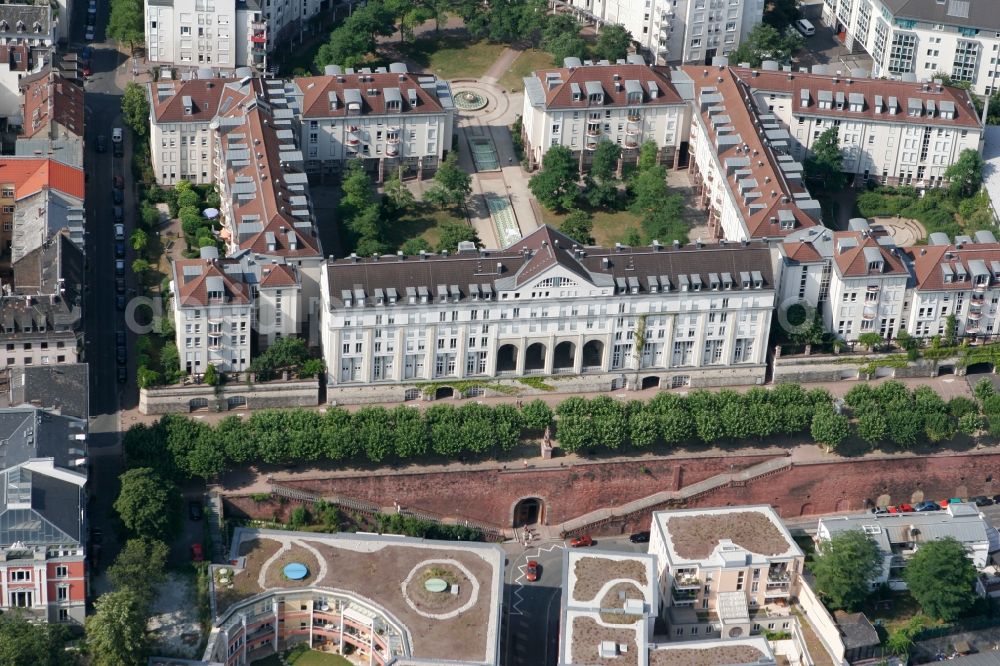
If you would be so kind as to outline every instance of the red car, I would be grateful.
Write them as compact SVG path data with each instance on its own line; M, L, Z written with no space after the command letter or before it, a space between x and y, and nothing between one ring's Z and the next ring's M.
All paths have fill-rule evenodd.
M578 536L570 540L570 546L575 548L580 547L588 547L593 545L593 539L588 535Z
M901 513L901 511L897 506L891 505L887 507L887 510L889 514L894 514Z
M539 565L537 561L532 560L527 562L525 572L525 577L527 581L532 582L536 582L539 577Z
M903 513L907 513L916 511L911 505L905 503L898 506L898 510Z
M83 66L82 71L83 77L86 78L90 76L91 76L91 68L89 64Z
M193 543L190 548L191 552L191 557L193 562L204 562L204 555L202 545L201 543Z

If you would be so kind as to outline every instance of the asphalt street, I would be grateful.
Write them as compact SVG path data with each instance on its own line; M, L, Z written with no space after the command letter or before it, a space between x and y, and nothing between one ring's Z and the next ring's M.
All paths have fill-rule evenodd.
M501 637L502 663L512 666L551 666L558 663L558 651L563 565L563 554L568 546L565 542L549 543L524 547L516 543L503 544L509 558L505 573L506 592L505 621ZM647 552L648 543L632 544L627 536L595 539L590 551L631 552ZM536 582L528 582L524 577L525 564L530 560L538 561L540 575Z
M89 444L91 461L88 523L105 534L94 561L95 568L103 568L116 555L113 502L117 494L117 477L122 471L119 412L123 390L134 391L134 369L130 368L128 389L117 382L116 348L116 331L124 328L122 313L117 310L115 302L113 205L112 198L113 174L124 175L126 185L125 222L128 231L134 219L135 204L132 196L131 173L127 166L130 153L129 135L126 131L124 157L113 158L111 132L113 127L122 127L120 107L122 90L116 85L115 72L126 64L126 60L113 43L105 43L105 26L110 8L107 3L98 3L95 38L92 43L91 76L85 83L85 135L84 168L86 176L86 195L87 233L86 237L87 285L83 309L85 337L85 359L89 364L91 418ZM81 3L74 13L70 34L70 50L79 53L85 45L86 5ZM99 154L96 149L99 134L105 137L107 151Z

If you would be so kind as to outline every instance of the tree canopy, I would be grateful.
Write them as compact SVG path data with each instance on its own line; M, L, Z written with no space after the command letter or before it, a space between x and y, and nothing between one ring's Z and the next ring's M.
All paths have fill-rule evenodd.
M542 205L557 212L573 208L579 193L577 161L573 156L569 148L561 145L551 147L544 155L542 163L542 170L534 175L529 182L529 187L532 193Z
M876 543L867 537L863 532L856 530L847 530L834 535L827 541L821 542L817 556L812 565L812 571L815 576L817 589L833 608L854 610L867 598L871 590L871 581L877 577L882 568L882 555Z
M584 211L576 210L569 214L559 227L559 231L568 236L582 245L593 245L595 242L592 235L593 227L593 222L590 215Z
M129 588L134 591L141 604L142 608L147 609L153 599L154 587L164 581L169 548L162 540L129 539L115 560L114 564L107 568L106 576L115 589Z
M729 55L729 62L734 64L747 63L752 67L759 67L764 60L773 60L783 63L789 62L792 54L801 48L804 42L802 38L794 29L781 32L771 24L759 22Z
M631 33L620 24L606 24L601 29L594 47L594 57L598 59L605 59L613 63L619 59L625 58L632 43Z
M140 538L151 539L170 538L176 533L179 526L180 495L172 482L163 478L151 468L138 468L129 470L120 476L121 490L114 506L127 529Z
M902 574L911 594L920 605L923 612L932 618L947 621L955 620L972 606L976 598L975 585L977 578L976 571L962 544L953 538L948 538L922 543L908 562Z
M839 128L835 126L827 129L814 141L804 165L807 177L821 184L822 188L828 191L836 191L844 186L846 178L842 171L843 156L840 149L839 136Z
M146 634L147 619L141 599L132 589L126 588L101 595L94 604L95 613L86 620L86 639L92 666L141 666L146 663L148 644Z
M121 104L123 118L125 122L137 136L144 136L148 133L150 118L150 108L145 87L133 82L128 82L124 91Z
M65 627L55 624L43 624L31 622L15 613L6 613L0 617L0 664L7 666L63 666L66 662L65 644L67 639Z
M144 3L140 0L111 0L111 7L106 29L107 36L121 43L126 44L132 49L144 43Z
M971 197L980 189L982 182L983 158L976 149L963 149L957 160L946 169L944 175L949 181L949 193L954 197Z

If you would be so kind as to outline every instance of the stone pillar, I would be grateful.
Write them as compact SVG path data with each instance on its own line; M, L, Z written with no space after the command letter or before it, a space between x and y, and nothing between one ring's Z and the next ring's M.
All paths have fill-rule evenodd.
M782 352L782 348L781 345L776 345L774 351L774 356L776 359L781 357Z
M555 347L555 335L550 335L547 342L545 359L544 360L544 375L551 375L553 371Z
M518 376L522 376L524 373L527 343L523 338L517 348L518 348L515 372Z
M384 182L385 158L379 158L378 163L378 170L377 183L380 184Z
M581 333L577 338L574 356L573 374L579 375L582 373L583 349L585 342L584 337Z

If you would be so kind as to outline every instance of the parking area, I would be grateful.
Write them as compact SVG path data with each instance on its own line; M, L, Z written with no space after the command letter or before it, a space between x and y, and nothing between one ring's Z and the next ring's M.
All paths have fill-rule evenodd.
M853 69L864 69L870 72L872 67L872 59L859 47L852 53L841 43L833 29L813 19L815 34L805 39L805 48L793 56L793 63L800 67L811 67L817 64L833 66L846 73Z

